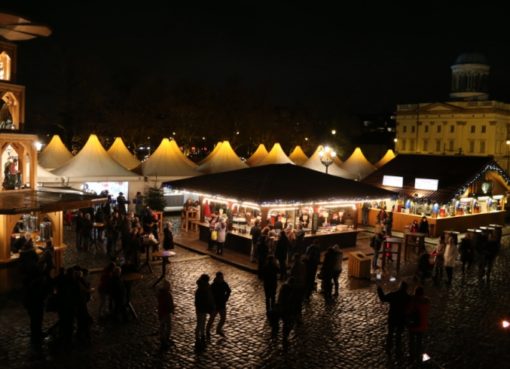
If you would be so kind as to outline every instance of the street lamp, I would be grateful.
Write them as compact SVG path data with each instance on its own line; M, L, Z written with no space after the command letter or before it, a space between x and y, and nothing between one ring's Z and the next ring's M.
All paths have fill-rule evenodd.
M319 156L322 164L325 165L325 173L328 174L328 167L332 164L334 159L336 156L336 152L333 150L328 146L326 146L319 151Z

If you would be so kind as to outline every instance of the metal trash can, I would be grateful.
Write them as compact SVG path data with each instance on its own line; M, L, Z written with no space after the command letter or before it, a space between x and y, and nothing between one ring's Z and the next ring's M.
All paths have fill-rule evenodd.
M494 228L494 234L498 243L502 242L501 241L502 236L502 232L503 226L499 224L491 224L488 226Z
M352 276L357 278L361 278L370 279L371 261L370 257L361 252L352 252L349 254L348 265L348 276Z

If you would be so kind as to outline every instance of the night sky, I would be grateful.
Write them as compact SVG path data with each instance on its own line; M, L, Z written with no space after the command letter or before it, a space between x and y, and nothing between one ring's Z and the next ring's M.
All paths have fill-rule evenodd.
M66 95L61 76L62 71L79 76L83 74L95 91L101 93L107 80L116 80L121 89L137 85L144 79L162 79L168 86L186 80L214 90L233 83L247 90L263 88L276 106L290 106L304 104L323 115L391 113L399 103L443 101L448 97L450 80L450 66L459 53L474 51L486 54L491 66L490 94L492 98L510 102L510 35L502 10L488 5L482 10L473 7L451 8L427 2L420 3L423 9L406 8L374 6L369 2L358 2L356 7L327 6L313 1L307 6L299 6L291 2L267 5L257 2L204 7L200 5L179 6L161 5L166 2L143 1L133 4L103 2L72 2L24 1L20 4L10 1L3 9L24 14L53 28L53 35L49 38L19 43L20 67L19 82L27 85L28 113L35 120L45 104L58 104ZM90 80L88 68L97 70L96 80Z

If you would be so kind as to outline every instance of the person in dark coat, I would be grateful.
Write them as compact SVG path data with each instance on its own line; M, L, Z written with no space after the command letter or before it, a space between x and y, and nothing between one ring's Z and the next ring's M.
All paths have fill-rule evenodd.
M231 294L231 290L228 284L225 280L222 272L217 272L214 280L211 285L211 289L214 300L215 309L211 314L208 321L206 329L208 339L210 336L210 332L215 320L216 315L220 314L220 319L217 325L216 329L216 333L223 337L225 336L223 329L224 324L226 319L226 304Z
M395 341L396 351L399 355L401 352L401 345L402 335L406 322L406 309L410 299L410 296L407 291L408 286L406 282L402 282L399 289L396 291L385 294L380 286L378 286L377 291L379 298L382 302L389 302L388 321L388 331L386 341L386 350L389 355L391 353L393 346L393 341Z
M258 267L258 275L261 280L263 278L262 273L263 267L266 261L269 251L268 239L269 235L269 228L265 226L260 237L259 238L257 247Z
M252 239L250 254L250 261L255 263L255 259L257 251L257 247L259 239L261 236L260 222L257 220L254 225L250 230L250 234Z
M462 271L463 275L465 274L466 266L469 270L474 260L474 247L472 237L470 233L467 233L460 243L459 247L460 259L462 263Z
M278 266L273 255L269 255L263 268L262 272L262 276L264 288L266 307L266 313L269 314L274 310L276 301L277 283Z
M276 244L275 251L275 255L278 260L280 269L280 279L285 280L287 276L287 260L288 252L290 247L290 243L285 233L286 232L280 232L279 238Z
M168 222L166 222L164 227L163 236L164 234L163 241L163 249L166 250L170 250L174 248L173 234L172 231L172 223Z
M429 224L427 219L426 216L423 216L419 224L419 231L420 233L424 233L427 237L429 234Z
M314 289L315 283L315 279L317 272L318 266L320 262L320 250L319 243L316 238L308 247L306 251L306 262L305 260L306 268L306 289L305 293L306 297L309 297Z
M283 323L283 344L287 346L289 335L297 320L299 315L297 309L299 305L296 300L298 299L294 289L294 280L291 276L281 287L278 296L277 309L279 317ZM272 334L276 336L278 329L278 324L273 325Z
M201 350L205 348L206 340L206 323L207 315L213 313L215 309L214 299L209 282L209 276L206 274L202 274L196 282L197 286L195 293L195 311L196 309L197 322L195 330L195 340L196 338L195 346L197 350Z

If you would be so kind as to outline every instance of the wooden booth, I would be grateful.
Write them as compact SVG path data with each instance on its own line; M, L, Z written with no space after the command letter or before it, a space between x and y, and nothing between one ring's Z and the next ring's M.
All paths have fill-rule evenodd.
M225 247L249 254L251 246L250 229L258 219L262 227L269 224L273 225L275 229L284 228L290 225L296 228L301 225L305 232L305 243L309 244L317 238L322 249L337 243L340 247L355 247L358 232L356 220L358 204L364 201L379 201L390 200L394 193L361 183L333 176L291 164L274 164L207 175L164 183L173 190L187 191L198 196L200 204L199 238L203 241L209 240L209 217L214 213L226 220L228 225L228 232Z
M366 206L369 225L377 225L380 215L381 209L385 208L386 212L393 211L393 230L403 232L408 231L414 220L418 223L425 216L429 225L429 236L437 237L447 230L464 232L468 229L493 224L505 224L506 210L510 188L510 176L489 156L463 156L405 155L401 154L377 171L366 178L363 182L399 193L398 200L390 202L372 202L368 210Z

